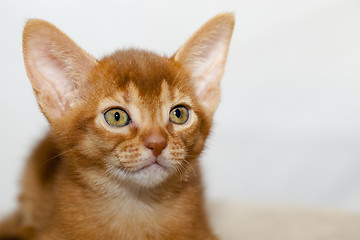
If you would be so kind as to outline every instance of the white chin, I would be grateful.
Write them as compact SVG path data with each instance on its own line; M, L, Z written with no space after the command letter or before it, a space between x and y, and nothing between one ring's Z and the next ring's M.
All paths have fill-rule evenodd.
M166 169L162 166L156 163L154 163L135 172L129 172L125 174L122 170L117 170L122 172L118 172L118 176L127 181L129 181L144 187L153 187L160 184L161 183L168 177L169 173L167 169Z

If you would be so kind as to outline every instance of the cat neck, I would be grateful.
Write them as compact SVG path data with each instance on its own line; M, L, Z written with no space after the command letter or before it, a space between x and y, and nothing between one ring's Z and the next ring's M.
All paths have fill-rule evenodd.
M169 179L166 184L149 189L141 188L143 187L134 188L134 186L119 182L117 178L110 182L108 177L103 177L99 175L94 175L90 182L88 177L86 183L67 173L57 180L63 185L60 190L56 192L56 209L58 209L54 220L64 222L68 221L78 228L77 232L83 236L93 236L88 239L106 239L103 236L96 238L96 231L100 231L111 236L119 236L119 239L127 238L131 235L131 239L168 239L159 236L169 232L181 232L185 230L190 232L189 226L189 222L194 222L207 226L206 218L200 213L204 213L204 200L200 172L193 176L190 181L181 181L173 179ZM94 229L88 229L88 222L96 222L100 224ZM68 228L60 229L66 234Z

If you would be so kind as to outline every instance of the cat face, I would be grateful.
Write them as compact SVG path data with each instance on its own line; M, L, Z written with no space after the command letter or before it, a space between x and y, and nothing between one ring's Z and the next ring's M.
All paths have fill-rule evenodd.
M82 154L87 160L87 166L95 158L102 160L95 162L108 174L125 181L144 186L154 186L166 180L169 176L176 175L179 180L183 180L194 171L193 161L199 154L209 130L210 123L197 102L189 76L186 72L178 74L183 70L172 61L147 52L132 50L118 52L100 61L88 77L87 92L74 108L72 117L68 119L64 117L58 125L62 126L66 125L70 131L64 137L68 142L71 138L76 152ZM64 129L60 126L60 132L64 133ZM70 135L83 136L74 138ZM82 109L87 109L84 113Z
M219 83L223 73L234 22L232 14L221 14L209 21L196 33L170 58L162 57L146 51L132 50L119 51L99 61L95 59L81 49L65 35L49 23L39 20L30 20L25 27L23 39L25 65L40 107L51 124L52 133L60 148L64 153L64 157L72 171L95 181L110 178L123 183L129 183L144 187L153 187L170 180L187 181L196 173L198 158L210 129L212 116L218 104L220 95Z

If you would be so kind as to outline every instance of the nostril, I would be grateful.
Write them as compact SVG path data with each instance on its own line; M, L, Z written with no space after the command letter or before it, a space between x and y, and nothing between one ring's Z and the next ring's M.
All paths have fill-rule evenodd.
M165 137L164 137L161 135L150 135L145 138L144 143L145 147L151 150L152 150L153 154L156 156L160 155L163 149L166 148L167 144Z

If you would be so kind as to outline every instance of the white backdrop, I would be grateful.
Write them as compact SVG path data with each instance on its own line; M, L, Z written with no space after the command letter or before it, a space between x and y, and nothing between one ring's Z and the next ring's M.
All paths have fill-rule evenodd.
M223 98L215 120L215 127L202 160L209 199L230 199L234 201L299 205L340 209L360 212L360 0L274 0L168 1L164 0L140 1L93 1L1 0L0 5L0 110L0 216L15 206L18 182L24 161L30 150L46 131L48 125L38 109L22 62L21 43L22 29L27 18L42 18L55 24L86 50L98 58L116 49L129 46L150 49L162 54L170 55L202 24L217 13L228 11L236 13L236 25L225 75L222 82Z

